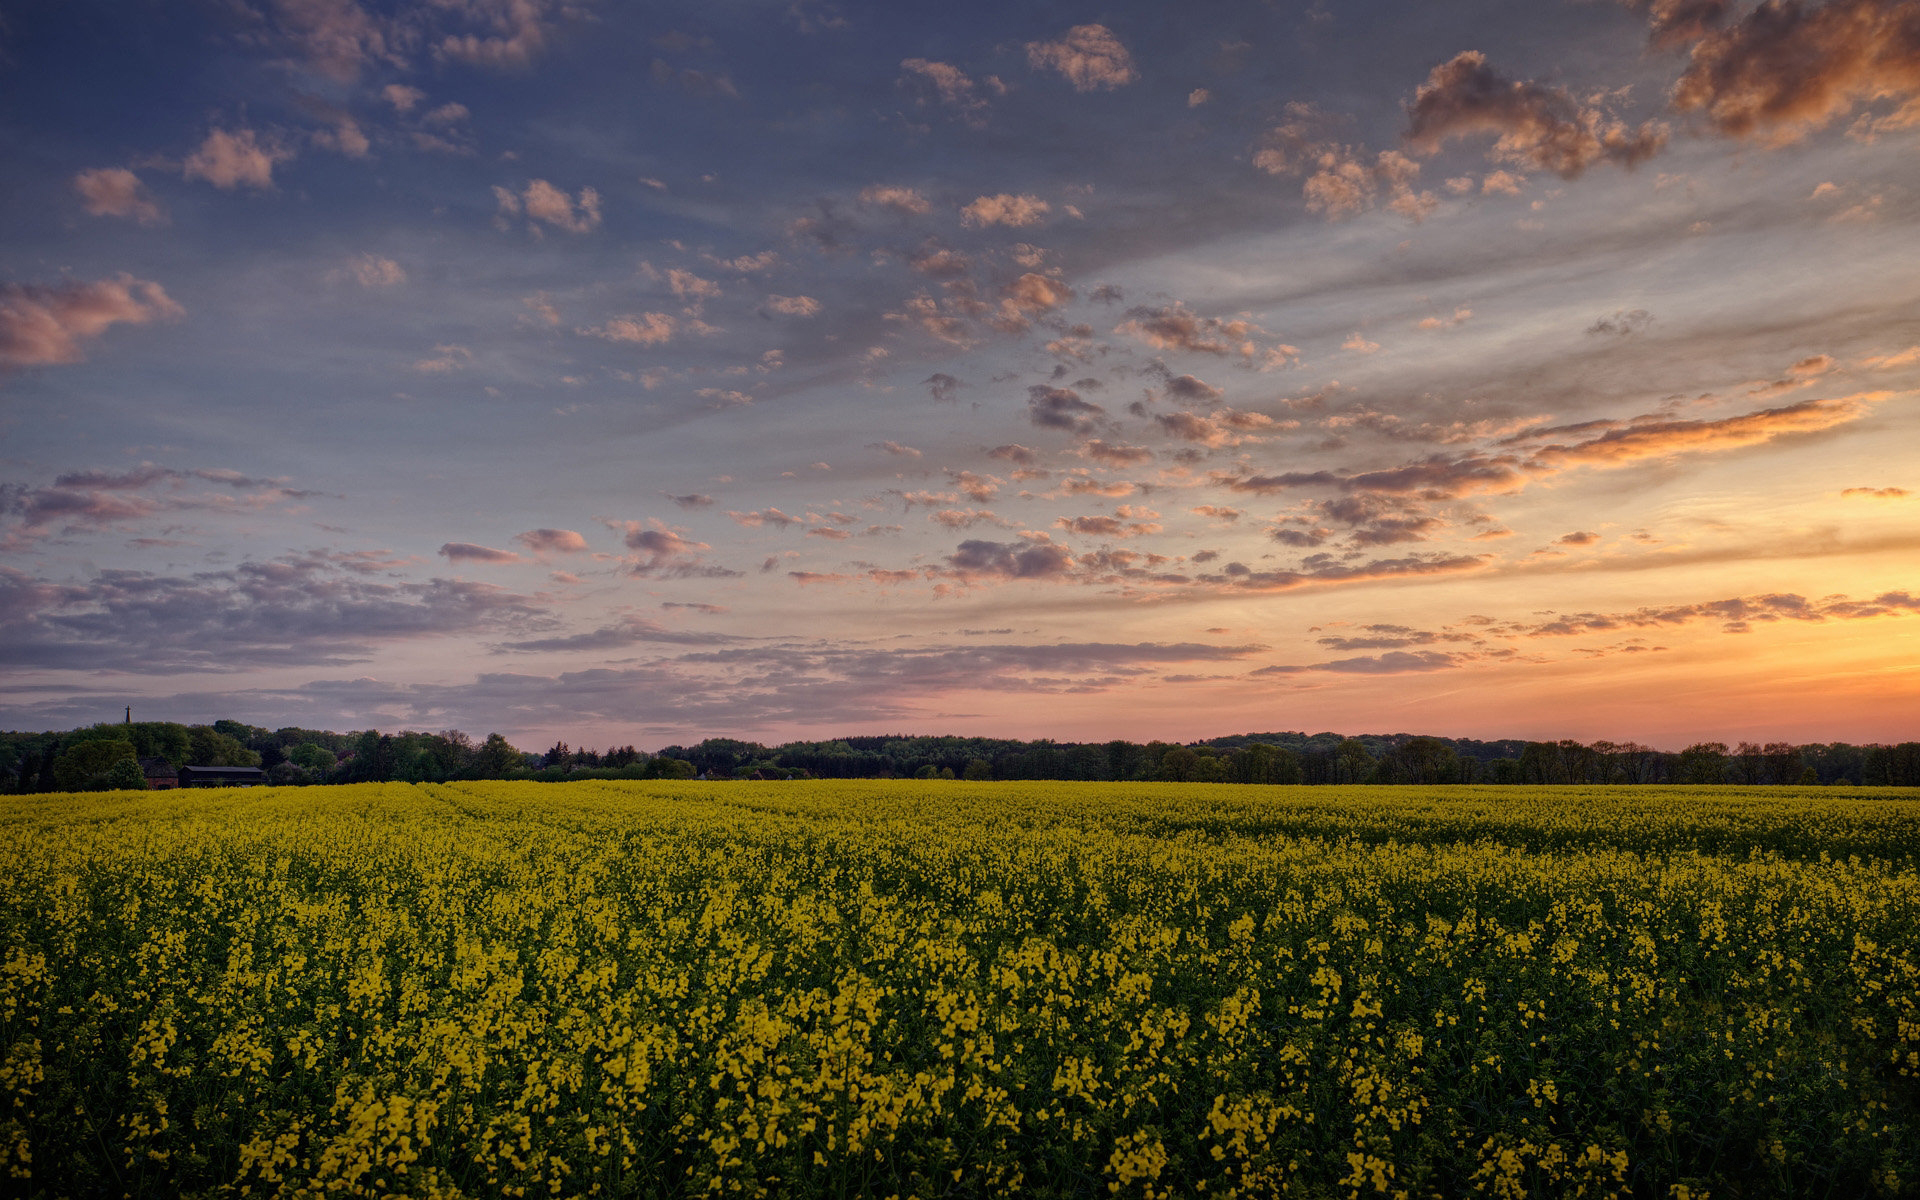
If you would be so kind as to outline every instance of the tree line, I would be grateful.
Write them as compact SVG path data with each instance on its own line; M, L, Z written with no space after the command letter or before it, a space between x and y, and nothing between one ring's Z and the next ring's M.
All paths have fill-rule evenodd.
M143 764L260 767L269 783L281 785L505 779L537 780L699 778L718 779L875 778L1208 782L1278 784L1679 784L1920 786L1920 744L1701 742L1679 751L1662 751L1639 743L1455 739L1405 734L1351 736L1289 732L1236 735L1192 743L1110 741L1085 743L946 736L867 736L769 745L726 737L643 752L631 744L598 751L559 742L543 753L522 751L496 732L477 742L460 730L338 733L290 727L273 730L223 720L191 726L167 722L106 723L66 732L0 733L0 789L15 793L147 787Z

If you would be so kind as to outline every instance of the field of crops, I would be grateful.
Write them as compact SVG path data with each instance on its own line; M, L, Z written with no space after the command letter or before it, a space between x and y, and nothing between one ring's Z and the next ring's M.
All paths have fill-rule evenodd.
M1870 790L1302 788L925 782L456 784L0 797L0 1189L9 1195L828 1196L1853 1196L1920 1193L1920 793Z

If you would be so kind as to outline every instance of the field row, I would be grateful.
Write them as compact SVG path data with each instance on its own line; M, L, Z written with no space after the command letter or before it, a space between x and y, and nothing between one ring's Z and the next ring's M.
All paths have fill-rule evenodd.
M1211 788L1207 786L844 782L804 784L470 784L10 798L0 810L0 849L17 867L0 880L0 1076L13 1105L0 1124L0 1160L28 1194L623 1195L1636 1195L1904 1195L1920 1190L1920 803L1911 792L1782 795L1776 791Z

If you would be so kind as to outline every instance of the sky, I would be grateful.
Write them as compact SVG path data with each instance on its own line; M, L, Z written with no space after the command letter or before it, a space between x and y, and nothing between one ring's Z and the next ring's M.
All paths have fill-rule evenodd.
M41 729L135 719L504 733L525 747L910 733L1172 741L1274 729L1633 741L1674 749L1700 740L1891 741L1920 737L1920 0L1145 4L530 0L21 0L0 19L0 728Z

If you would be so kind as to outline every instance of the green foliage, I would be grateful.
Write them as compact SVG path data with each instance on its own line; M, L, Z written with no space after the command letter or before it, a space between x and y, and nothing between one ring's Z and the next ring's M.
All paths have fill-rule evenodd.
M71 791L87 790L96 777L105 775L116 762L125 761L134 763L134 770L138 771L134 744L126 740L90 738L74 744L54 759L53 770L54 780L61 789Z
M115 761L106 771L90 780L88 790L147 790L149 786L145 775L135 758L124 757Z
M192 726L188 728L190 765L243 767L260 765L261 757L230 734L207 726ZM220 722L231 727L248 728L235 722Z
M322 746L312 742L304 742L294 747L287 757L288 761L315 776L322 776L333 769L336 764L336 758L333 752Z

